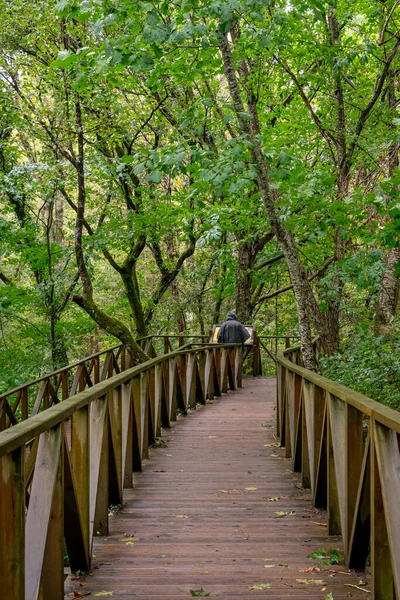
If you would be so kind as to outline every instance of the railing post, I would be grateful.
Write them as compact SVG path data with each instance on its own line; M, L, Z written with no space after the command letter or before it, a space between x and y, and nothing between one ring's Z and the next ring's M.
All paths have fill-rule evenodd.
M228 356L228 352L226 348L223 348L220 350L221 354L220 372L221 382L221 389L222 393L227 393L228 389L228 362L229 358Z
M122 391L121 395L122 399L122 466L123 488L133 488L133 417L132 394L132 381L122 384Z
M253 376L261 376L262 374L261 359L260 346L260 342L256 333L254 331L253 348Z
M371 471L371 480L370 496L371 506L371 581L372 593L371 595L374 600L394 600L393 572L391 562L391 555L388 537L381 483L377 455L376 422L372 417L370 420L371 444L371 453L370 457Z
M235 370L236 384L239 389L242 388L242 383L243 361L243 351L241 347L237 347L235 350Z
M11 453L0 458L0 587L2 598L13 600L25 600L25 504L24 471L23 463L25 447L18 449Z
M90 410L90 522L91 538L95 535L103 536L108 535L108 514L109 496L108 492L109 486L108 460L109 454L109 422L107 396L103 396L95 400L92 404Z
M40 600L62 600L64 597L64 549L65 545L64 540L64 466L63 462L64 456L64 444L61 443L59 463L54 488L52 504L48 527L46 544L42 569L41 573ZM88 547L88 559L90 556L90 551Z
M309 390L306 390L306 384L303 378L301 385L301 424L298 426L302 428L301 460L302 486L305 488L311 488L312 476L312 471L311 467L312 457L310 461L310 445L308 437L308 410L312 403L308 403L306 399Z
M340 461L339 457L335 457L334 448L335 440L334 436L338 436L345 431L340 431L338 426L335 428L335 422L332 415L333 411L332 406L332 399L328 393L327 414L327 456L328 476L327 480L328 518L328 533L331 535L342 535L341 518L341 503L342 499L339 495L336 473L335 459ZM344 442L336 439L336 445ZM345 485L343 480L342 484Z
M90 436L89 407L87 405L72 415L71 422L71 446L70 457L75 487L75 491L81 522L82 532L87 560L87 564L90 565L90 479Z
M345 416L346 422L346 432L347 438L345 442L345 453L346 471L345 482L346 512L344 544L345 548L345 556L348 557L351 532L357 501L357 496L362 468L364 452L363 431L363 413L347 403Z
M281 406L282 384L282 374L283 368L277 361L276 366L276 435L281 438Z

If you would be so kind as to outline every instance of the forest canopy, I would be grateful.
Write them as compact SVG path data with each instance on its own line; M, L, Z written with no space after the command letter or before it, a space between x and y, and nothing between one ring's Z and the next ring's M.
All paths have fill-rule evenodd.
M3 390L120 341L131 349L138 362L147 358L135 340L146 335L177 332L206 333L211 325L224 319L227 310L235 310L241 322L253 322L259 334L300 336L305 366L318 368L311 340L318 334L325 354L322 369L331 376L395 406L400 374L398 359L399 330L397 312L400 267L399 138L400 0L327 1L323 0L193 0L138 2L127 0L0 1L2 24L0 32L0 379Z

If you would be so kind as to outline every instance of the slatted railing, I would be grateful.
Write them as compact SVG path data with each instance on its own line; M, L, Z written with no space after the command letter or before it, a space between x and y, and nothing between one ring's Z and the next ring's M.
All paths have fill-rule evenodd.
M278 352L283 349L290 347L291 344L298 340L298 336L294 335L277 336L263 335L256 335L256 345L258 348L253 359L253 373L259 375L276 375L276 357Z
M125 370L134 364L128 350L121 345L117 345L109 349L92 355L65 367L10 390L0 395L0 431L18 423L80 392ZM179 336L172 335L148 336L138 340L141 347L147 355L151 357L170 352L185 344L199 339L204 340L209 336L183 334Z
M149 447L161 433L161 427L168 427L176 417L178 407L183 412L227 391L241 386L242 351L240 347L231 344L189 347L158 357L106 379L0 433L0 597L9 600L61 600L64 596L64 555L66 550L72 571L87 571L90 567L93 535L108 535L108 509L110 505L123 504L123 489L132 487L132 472L140 469Z
M299 346L277 354L277 427L282 446L286 446L286 456L291 458L293 469L302 473L303 487L311 487L314 506L328 509L329 534L341 534L346 562L349 567L363 569L370 563L373 600L400 600L400 413L348 388L303 368Z

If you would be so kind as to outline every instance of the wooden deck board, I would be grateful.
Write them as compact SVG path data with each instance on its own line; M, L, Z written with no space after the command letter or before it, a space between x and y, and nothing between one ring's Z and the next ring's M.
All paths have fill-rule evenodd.
M93 568L91 575L67 580L66 597L74 597L74 593L107 596L120 599L149 598L180 600L192 597L190 591L202 588L212 598L245 600L260 597L274 599L322 599L331 591L335 600L347 598L360 599L370 595L344 584L357 585L364 577L358 573L347 574L343 566L322 567L320 572L300 572L316 564L306 556L317 549L341 548L341 539L327 536L326 514L311 507L309 491L301 489L299 477L292 472L282 449L265 445L275 443L275 380L268 378L246 379L242 390L226 395L180 419L162 435L168 447L152 449L142 472L134 475L135 489L125 491L124 507L111 518L111 535L107 538L95 538ZM271 584L269 589L251 590L252 585ZM299 583L296 579L321 581L325 583ZM278 511L292 514L278 515ZM267 498L280 498L271 502Z

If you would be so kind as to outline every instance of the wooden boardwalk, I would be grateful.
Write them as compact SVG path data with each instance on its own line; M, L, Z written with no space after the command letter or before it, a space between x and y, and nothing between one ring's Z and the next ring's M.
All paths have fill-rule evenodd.
M341 539L327 536L326 514L311 507L309 491L301 489L299 479L292 471L282 449L276 447L275 428L275 380L271 378L245 379L243 389L217 399L186 417L180 417L162 437L167 446L152 449L142 472L134 475L135 489L125 491L125 505L111 518L109 538L95 538L93 568L90 575L66 580L66 597L109 597L126 600L135 598L177 600L210 594L210 598L252 600L257 598L282 599L358 599L370 597L363 573L348 573L343 565L321 566L319 571L306 571L318 564L306 556L319 549L341 549ZM264 585L263 589L251 588Z

